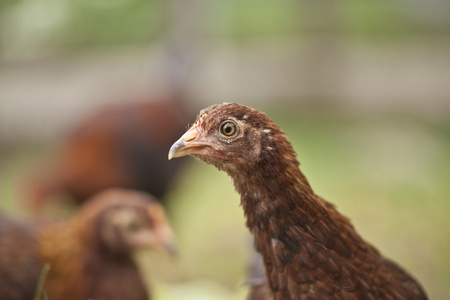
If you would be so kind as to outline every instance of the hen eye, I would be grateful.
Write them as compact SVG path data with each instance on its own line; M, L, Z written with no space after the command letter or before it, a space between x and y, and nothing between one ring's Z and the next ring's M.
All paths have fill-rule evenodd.
M126 225L126 226L128 230L132 231L136 231L140 228L140 224L135 220L134 220L130 222Z
M228 121L220 125L220 133L225 136L229 137L235 134L237 130L236 126L237 125L232 122Z

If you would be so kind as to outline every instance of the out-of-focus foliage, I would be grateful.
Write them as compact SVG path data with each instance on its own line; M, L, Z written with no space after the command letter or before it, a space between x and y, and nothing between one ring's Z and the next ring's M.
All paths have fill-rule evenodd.
M332 2L320 0L316 1L304 1L284 0L280 1L234 0L223 1L214 0L197 2L198 14L201 30L205 36L245 39L250 36L295 36L316 33L332 33L369 38L374 37L395 37L426 32L445 33L450 32L450 5L449 1L435 0L425 4L420 1L411 2L402 0L365 2L350 0ZM151 42L162 35L168 28L169 11L172 1L155 0L151 1L137 0L96 0L92 1L46 0L7 0L0 3L0 33L1 49L5 52L24 50L28 47L66 49L103 45Z
M118 0L107 1L103 0L97 0L91 1L85 0L83 1L67 1L74 6L70 9L72 13L66 24L66 29L68 37L64 38L64 44L69 45L86 45L119 44L141 42L147 42L152 40L161 35L162 27L164 23L164 13L162 13L162 1Z
M149 42L160 36L163 31L166 16L162 1L122 0L107 1L103 0L86 1L52 0L24 0L20 1L10 1L6 4L2 4L0 14L0 37L3 51L10 51L14 50L23 51L28 47L40 49L61 49L69 50L89 46L137 43Z

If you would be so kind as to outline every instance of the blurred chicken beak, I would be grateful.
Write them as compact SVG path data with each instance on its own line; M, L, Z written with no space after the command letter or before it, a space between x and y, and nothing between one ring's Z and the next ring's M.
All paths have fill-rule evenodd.
M172 256L178 256L178 248L176 243L174 239L166 244L166 251Z
M159 250L167 253L172 256L177 256L178 254L178 249L177 244L174 238L170 239L168 239L164 241L160 244L160 247L156 247L154 248L159 248Z
M160 249L164 251L173 256L176 256L178 253L178 249L175 237L170 227L168 226L163 226L163 227L159 229L156 233L159 238L159 241Z
M208 152L208 148L213 148L209 144L201 140L201 135L198 126L194 125L178 140L171 147L168 155L168 159L171 160L172 158L195 154L205 154Z
M146 230L134 235L130 242L137 249L152 249L164 252L174 256L178 254L176 241L174 236L170 228L163 228L160 230L155 232Z

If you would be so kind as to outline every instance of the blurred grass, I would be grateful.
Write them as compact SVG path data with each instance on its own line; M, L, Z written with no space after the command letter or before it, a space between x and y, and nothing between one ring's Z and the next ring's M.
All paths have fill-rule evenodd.
M422 282L431 299L446 299L450 292L450 222L448 218L450 211L449 197L450 193L450 123L445 120L439 121L398 114L377 114L355 115L319 110L303 110L297 107L290 109L267 109L256 107L263 110L283 128L297 151L302 170L308 178L315 191L329 201L335 203L340 211L351 219L359 233L368 241L376 245L382 253L398 262ZM157 253L142 253L138 255L148 280L156 289L156 299L243 299L245 292L245 266L248 253L249 242L239 198L226 174L193 159L169 196L169 214L179 240L180 256L174 260ZM13 213L20 213L21 206L16 204L21 192L19 183L25 171L36 161L38 150L23 148L5 154L0 163L1 207Z

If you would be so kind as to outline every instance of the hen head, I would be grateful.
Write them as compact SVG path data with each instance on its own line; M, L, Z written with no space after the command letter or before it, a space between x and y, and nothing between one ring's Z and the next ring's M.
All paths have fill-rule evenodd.
M149 195L144 193L129 190L119 189L110 189L96 196L85 204L82 208L79 214L78 222L82 228L88 228L88 230L81 230L84 237L87 242L92 243L96 242L101 247L111 253L130 253L133 251L141 249L154 249L161 250L173 254L176 249L174 239L174 235L166 217L163 207L153 198Z
M201 111L193 125L179 140L174 143L169 152L169 159L189 155L201 160L231 174L241 173L250 170L259 163L272 159L280 149L286 149L286 147L279 147L281 143L286 143L283 131L270 119L263 113L248 107L233 103L227 103L220 105L213 105ZM293 151L289 143L288 150Z

